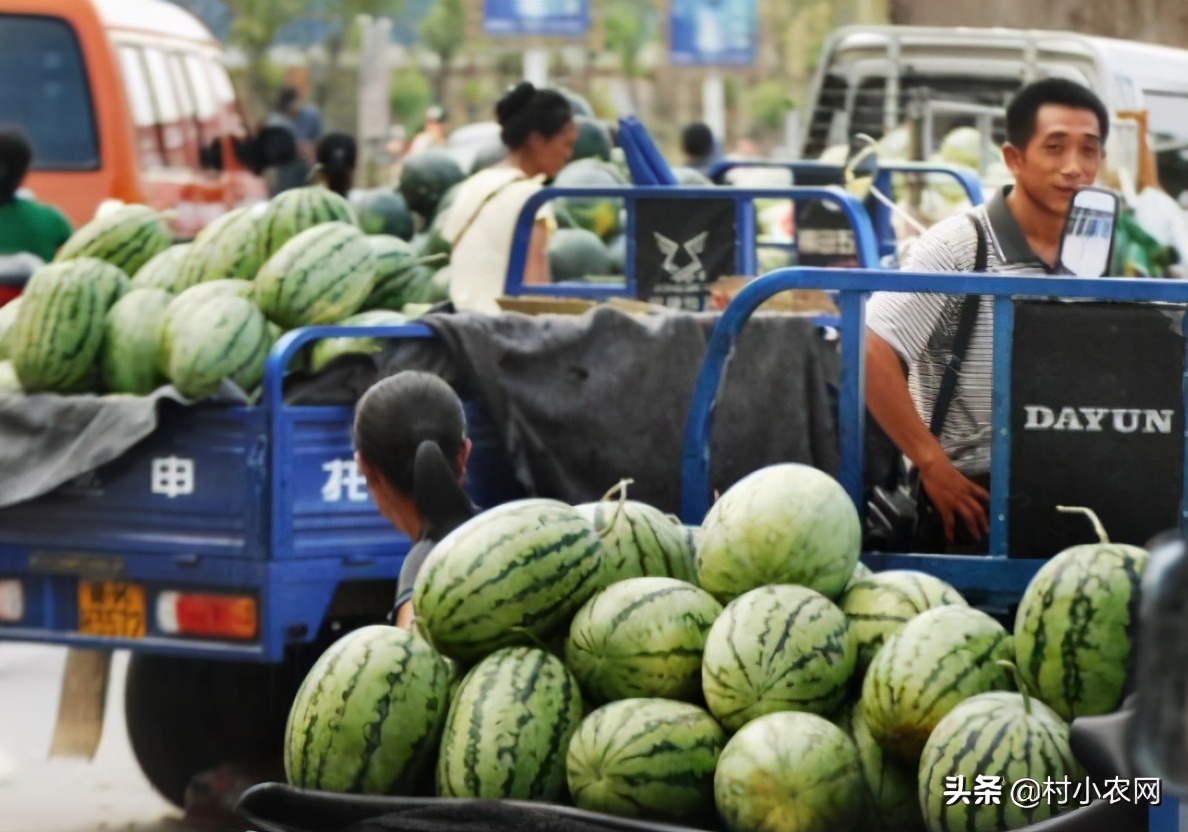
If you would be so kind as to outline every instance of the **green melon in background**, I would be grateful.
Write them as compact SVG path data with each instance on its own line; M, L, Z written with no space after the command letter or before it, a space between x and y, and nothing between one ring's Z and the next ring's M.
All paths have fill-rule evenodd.
M98 378L97 361L103 340L108 309L127 291L130 281L120 268L93 257L80 257L45 265L37 269L26 284L15 320L5 338L8 352L24 391L66 393L95 389Z
M535 498L506 503L488 510L462 524L434 547L417 574L413 599L419 625L439 651L462 662L474 662L502 647L543 642L566 627L573 614L600 588L603 547L592 527L574 508L559 501Z
M858 648L858 666L864 669L888 636L902 628L905 623L925 610L949 604L968 606L967 602L951 585L926 573L912 570L890 570L868 576L848 585L838 604L847 617Z
M321 339L314 342L310 348L309 371L315 373L320 372L329 363L342 355L353 354L369 354L381 352L386 344L391 343L391 339L372 337L337 337ZM406 317L401 313L387 310L371 310L354 315L340 321L335 325L349 327L398 326L407 323Z
M19 296L0 307L0 360L9 359L11 334L20 308L22 298Z
M918 796L917 767L886 754L870 732L859 703L855 702L843 714L838 724L851 736L858 750L865 784L869 793L869 813L863 829L867 832L915 832L922 829L923 823Z
M181 284L183 266L192 244L173 245L156 255L142 266L133 277L131 284L132 289L143 288L161 289L171 293L178 291Z
M620 483L602 500L576 506L576 510L590 522L602 542L605 552L603 560L606 586L633 577L669 577L696 584L694 544L687 527L655 508L642 502L626 499L626 483ZM621 490L621 500L612 496Z
M565 659L590 701L599 704L618 699L660 697L693 701L700 699L702 653L708 632L723 608L711 595L686 582L664 577L641 577L621 580L595 595L574 615L565 649Z
M444 659L423 640L404 629L373 624L351 632L336 641L312 666L295 699L286 726L284 763L288 782L296 787L323 791L389 795L414 795L423 789L422 784L432 776L431 766L447 713L452 672Z
M1123 699L1138 613L1141 581L1148 557L1147 550L1134 546L1110 543L1095 516L1091 516L1102 542L1069 547L1045 563L1032 579L1021 600L1015 618L1015 658L1020 674L1033 693L1064 719L1108 713L1117 709Z
M113 305L107 314L104 340L100 355L100 365L104 384L110 392L146 395L165 383L165 378L158 368L162 329L166 309L174 297L165 290L158 288L134 288Z
M254 299L268 319L287 329L335 322L358 312L374 289L377 277L376 257L366 235L354 225L340 222L327 222L301 232L287 242L261 268L254 281Z
M858 751L850 737L841 729L818 715L796 712L771 713L749 723L730 739L720 756L714 779L714 792L717 811L729 832L841 832L858 829L867 809L867 793Z
M571 738L583 716L580 692L576 681L558 658L537 648L513 647L495 651L472 668L462 681L451 704L441 743L437 773L438 795L445 797L558 801L566 789L566 758Z
M994 832L1024 828L1076 807L1071 791L1064 803L1055 795L1041 798L1033 807L1011 797L1011 784L1031 778L1043 790L1043 784L1070 781L1078 786L1082 781L1081 770L1071 751L1068 725L1054 711L1024 693L994 692L974 696L957 705L935 728L923 750L919 767L919 800L928 832L946 832L959 829L974 832ZM998 778L1003 785L1001 800L992 804L971 799L968 804L951 798L950 778L962 777L971 791L980 778Z
M775 585L752 590L731 602L713 625L706 640L702 670L702 685L709 710L727 730L738 730L750 721L775 711L798 711L829 715L843 702L856 659L856 649L845 615L823 595L803 586Z
M265 361L273 343L267 320L251 300L231 295L212 298L198 306L183 318L175 319L165 337L168 345L168 377L182 394L191 400L200 400L216 393L224 379L232 380L245 392L251 392L262 380Z
M257 210L244 207L234 209L216 219L198 234L186 254L176 287L172 289L176 294L200 283L226 279L253 280L259 268L264 262L260 239L261 223L269 221L279 225L279 220L270 213L270 206L264 205Z
M570 742L567 757L567 782L574 804L581 809L620 816L703 826L706 819L714 815L713 782L717 760L727 739L722 727L705 710L687 703L658 699L624 699L601 707L584 718Z
M701 525L706 533L698 554L698 583L725 603L757 587L775 584L795 584L809 587L834 600L842 593L858 561L863 533L855 506L839 482L821 470L803 464L787 463L764 467L733 484L710 509Z
M1011 688L1010 673L997 663L1014 657L1013 640L1000 623L982 611L962 606L947 605L931 609L914 617L884 642L867 670L862 689L863 717L873 736L884 749L906 760L917 760L929 736L944 716L967 698L982 693Z
M257 249L255 261L260 268L289 241L303 232L325 223L337 222L357 226L357 218L353 209L347 200L338 194L320 185L313 185L283 191L265 204L258 214L251 212L256 231Z
M600 238L592 232L581 228L560 228L548 236L547 253L551 277L554 282L579 280L588 276L602 276L611 274L612 266L608 250Z
M169 248L173 242L169 231L159 214L147 205L128 204L113 207L77 230L57 252L53 261L63 262L80 258L96 258L117 267L130 277L157 254Z

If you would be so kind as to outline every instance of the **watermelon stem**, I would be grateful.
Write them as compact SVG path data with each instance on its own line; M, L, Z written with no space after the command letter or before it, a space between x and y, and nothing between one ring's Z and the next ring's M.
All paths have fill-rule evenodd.
M1031 716L1031 698L1026 685L1016 664L1008 660L1000 659L995 663L1003 668L1008 670L1013 676L1016 687L1023 697L1024 709L1025 714Z
M447 262L450 258L449 255L442 253L435 253L437 254L425 255L416 259L417 265L425 265L429 266Z
M1056 506L1057 511L1064 513L1077 514L1082 514L1088 517L1092 523L1101 543L1109 543L1111 542L1104 527L1095 512L1090 509L1085 507L1067 506Z
M604 494L600 501L609 501L616 492L619 496L614 511L605 527L599 533L600 538L604 537L609 534L616 524L623 511L625 503L627 499L627 486L635 482L629 478L622 479Z

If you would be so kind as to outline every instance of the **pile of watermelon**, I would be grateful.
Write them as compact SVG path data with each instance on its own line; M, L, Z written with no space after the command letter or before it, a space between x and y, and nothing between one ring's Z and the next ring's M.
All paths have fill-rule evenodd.
M109 205L71 237L53 261L34 272L23 295L0 309L0 393L104 393L145 395L170 382L185 397L196 400L214 395L228 379L251 397L260 387L267 355L278 337L288 329L323 324L355 326L401 323L448 296L448 288L432 266L442 258L419 256L410 244L394 234L366 234L351 203L319 185L286 191L264 204L230 210L202 231L191 243L173 244L161 215L144 205ZM343 352L370 352L380 348L372 339L342 338L314 343L306 357L315 371Z
M755 471L724 493L697 528L628 497L623 483L598 502L577 506L538 497L505 504L476 516L437 544L417 576L412 631L376 625L344 635L307 676L290 714L285 747L287 776L297 787L344 792L544 801L610 814L734 832L1016 830L1066 808L1041 802L1029 810L1010 805L1011 781L1077 778L1081 772L1069 748L1069 720L1118 708L1145 551L1104 542L1063 551L1038 572L1020 605L1013 633L936 577L908 570L872 573L859 562L860 526L853 505L837 481L808 465L782 464ZM951 778L1003 777L1002 801L950 801Z

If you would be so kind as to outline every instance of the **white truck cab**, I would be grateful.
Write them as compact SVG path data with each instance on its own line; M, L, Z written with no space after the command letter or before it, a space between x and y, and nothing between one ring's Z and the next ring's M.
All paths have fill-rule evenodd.
M1147 110L1149 136L1163 187L1175 197L1188 190L1188 50L1079 34L1073 32L984 28L855 25L837 29L823 46L803 121L801 158L816 159L829 147L847 143L859 132L878 138L913 117L921 120L921 156L927 156L951 128L964 125L981 127L995 145L1003 142L1005 102L1024 84L1043 77L1065 77L1086 84L1100 95L1112 113ZM1115 137L1108 149L1114 162L1129 163L1124 143Z

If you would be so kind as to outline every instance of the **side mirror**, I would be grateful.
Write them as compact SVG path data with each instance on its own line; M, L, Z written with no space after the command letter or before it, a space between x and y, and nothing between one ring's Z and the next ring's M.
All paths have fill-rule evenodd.
M1118 196L1112 191L1095 187L1087 187L1078 191L1073 197L1062 235L1057 260L1057 270L1060 274L1084 277L1103 277L1108 273L1112 259L1114 235L1120 209Z

